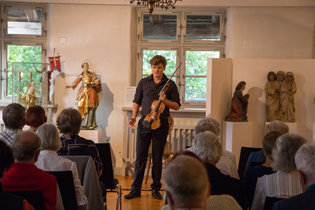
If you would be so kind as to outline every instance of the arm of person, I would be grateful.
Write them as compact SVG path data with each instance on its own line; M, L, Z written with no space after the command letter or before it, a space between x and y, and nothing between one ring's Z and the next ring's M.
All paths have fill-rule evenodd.
M129 121L128 124L129 125L132 127L134 127L135 121L136 123L136 119L138 112L139 108L139 104L138 104L134 102L133 103L133 107L132 116Z
M176 102L171 101L166 98L166 94L165 93L161 93L160 96L160 100L167 106L171 109L176 110L178 110L180 107L178 103Z

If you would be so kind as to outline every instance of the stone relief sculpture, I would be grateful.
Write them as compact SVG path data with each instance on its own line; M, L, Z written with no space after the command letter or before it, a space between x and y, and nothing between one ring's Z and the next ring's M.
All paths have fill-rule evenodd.
M279 102L279 96L280 86L278 82L277 80L276 82L276 76L274 72L269 72L267 77L268 81L265 86L266 98L266 105L267 121L270 122L278 119L277 114L278 114Z
M265 86L266 96L266 101L267 121L270 122L274 120L280 120L286 122L295 122L295 116L294 95L297 90L295 81L294 80L294 74L291 72L287 72L286 74L282 71L278 71L276 75L276 81L275 81L273 72L268 72L268 81Z
M78 109L82 117L82 121L81 125L82 129L93 129L97 127L96 118L95 112L97 108L102 97L101 82L97 77L94 72L89 71L90 66L90 62L83 62L82 67L83 71L73 83L71 86L66 86L66 88L71 88L75 89L82 80L82 84L78 91L77 97L78 105Z
M247 121L247 110L248 104L249 94L247 94L243 95L242 91L245 89L246 83L247 82L242 81L240 82L239 82L235 89L232 100L230 112L228 114L225 118L226 121Z

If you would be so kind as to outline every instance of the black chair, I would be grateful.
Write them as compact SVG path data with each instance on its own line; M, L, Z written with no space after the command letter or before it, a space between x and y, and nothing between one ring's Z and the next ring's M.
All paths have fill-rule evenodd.
M250 161L250 167L261 165L265 163L266 162L256 162L252 161L251 163Z
M114 176L112 160L111 153L110 144L108 143L95 143L96 146L99 152L99 155L103 165L102 175L99 180L105 185L107 189L112 189L110 190L116 189L116 184L114 180Z
M272 210L274 204L279 201L284 200L284 198L270 197L266 197L265 199L264 210Z
M238 169L239 176L242 177L242 175L245 169L248 159L249 156L251 152L255 152L260 151L263 149L261 148L256 148L246 147L242 147L241 149L239 162Z
M46 172L55 176L56 177L60 192L62 197L64 209L67 210L77 210L78 208L77 203L75 190L74 186L74 182L73 178L72 171L46 171Z
M32 190L28 191L6 191L27 200L27 202L31 204L34 208L36 210L46 210L46 206L45 205L43 196L41 190Z

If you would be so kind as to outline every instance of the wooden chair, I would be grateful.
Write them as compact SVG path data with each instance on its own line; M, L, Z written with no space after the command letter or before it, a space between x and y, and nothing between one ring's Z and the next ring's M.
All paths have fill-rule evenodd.
M46 206L45 205L43 196L41 190L32 190L28 191L6 191L27 200L27 202L31 204L34 208L36 210L46 210Z
M169 142L166 142L166 144L164 148L163 157L165 161L166 166L169 162L169 160L170 156L174 154L174 152L170 149L169 148ZM151 164L152 154L152 144L151 142L149 149L147 161L148 161L147 164L147 171L146 175L145 184L147 184L148 176L149 176L149 172Z
M59 187L63 203L63 205L65 210L77 210L78 208L77 203L76 196L72 171L46 171L46 172L55 176Z

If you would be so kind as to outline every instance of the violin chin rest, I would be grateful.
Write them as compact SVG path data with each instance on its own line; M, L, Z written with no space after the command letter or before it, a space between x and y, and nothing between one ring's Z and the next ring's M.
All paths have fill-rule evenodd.
M142 122L142 123L145 128L151 128L151 126L150 122L149 122L145 120Z

